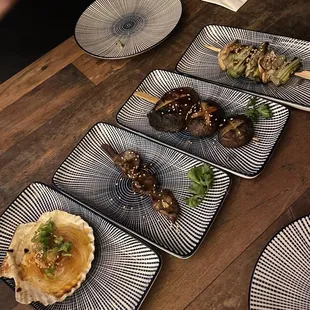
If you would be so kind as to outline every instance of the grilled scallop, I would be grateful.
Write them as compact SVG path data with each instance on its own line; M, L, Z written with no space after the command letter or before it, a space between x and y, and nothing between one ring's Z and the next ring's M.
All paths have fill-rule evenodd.
M9 249L0 269L0 276L10 278L14 278L16 290L15 289L16 300L23 304L29 304L34 301L38 301L45 305L49 305L62 301L68 296L72 295L85 279L86 275L90 269L92 261L94 257L94 237L92 228L80 217L58 210L42 214L38 221L19 225L16 230Z

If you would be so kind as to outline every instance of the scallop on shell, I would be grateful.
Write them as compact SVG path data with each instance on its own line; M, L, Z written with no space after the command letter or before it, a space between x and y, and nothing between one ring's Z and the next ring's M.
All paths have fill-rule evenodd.
M73 215L63 211L57 210L51 212L47 212L41 215L37 222L28 223L19 225L16 230L9 249L0 269L0 277L14 278L15 282L15 290L16 300L23 304L28 304L34 301L39 301L44 305L48 305L62 301L67 297L73 294L75 290L79 288L81 284L85 279L94 258L94 237L92 228L79 216ZM53 277L47 277L39 267L33 248L33 242L31 241L36 231L42 223L46 223L50 219L56 224L56 234L63 237L65 241L72 242L71 256L62 258L60 265L55 267L55 271Z

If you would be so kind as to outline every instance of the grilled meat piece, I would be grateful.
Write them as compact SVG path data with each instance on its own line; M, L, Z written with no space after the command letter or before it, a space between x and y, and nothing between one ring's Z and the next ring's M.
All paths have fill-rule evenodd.
M235 40L235 41L229 43L224 46L218 54L218 64L222 71L226 71L228 67L232 60L229 58L232 58L232 54L234 54L240 49L242 45L239 40Z
M163 95L163 97L159 100L151 111L147 114L149 121L150 125L157 130L161 131L170 132L177 132L186 129L186 118L189 111L193 105L199 101L199 96L195 90L189 87L183 87L179 88L173 89Z
M236 115L228 118L225 122L221 128L220 124L219 135L219 142L225 147L231 148L235 148L240 147L250 142L254 135L254 129L252 120L244 115Z
M220 107L217 103L210 101L207 102L203 101L193 106L187 118L187 128L191 135L195 136L206 137L214 135L217 131L219 127L220 122L223 115L222 111Z
M237 40L224 46L218 55L218 63L221 70L225 71L232 77L237 79L243 76L249 79L266 84L270 82L277 86L283 85L288 82L289 78L302 66L302 60L296 57L289 59L284 55L279 55L275 53L275 51L268 49L269 43L265 42L258 48L251 45L243 45Z
M131 150L127 150L119 154L118 154L113 150L111 146L107 144L103 144L102 147L112 159L117 167L120 168L124 175L132 179L136 178L138 174L140 163L140 155L135 152Z
M258 63L260 62L262 57L267 53L269 44L268 42L264 42L258 49L255 49L248 61L246 65L245 76L247 78L255 81L260 82L260 75Z
M218 57L218 63L222 71L227 71L228 74L234 78L240 78L244 73L246 69L247 61L257 49L253 46L242 45L238 40L235 41L228 44L219 52Z
M153 209L166 216L173 223L175 222L178 216L179 212L179 206L177 201L172 192L168 189L163 189L163 190L156 192L151 195Z
M141 169L134 180L132 180L132 187L135 192L142 194L149 195L156 191L157 181L154 175L153 175L148 171L144 169Z

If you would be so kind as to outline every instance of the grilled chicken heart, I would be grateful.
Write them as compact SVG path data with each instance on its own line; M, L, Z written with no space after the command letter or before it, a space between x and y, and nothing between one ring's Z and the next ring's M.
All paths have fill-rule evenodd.
M103 144L102 147L108 154L112 159L117 167L119 167L126 176L132 179L136 178L137 174L139 170L140 162L140 155L135 152L131 150L127 150L119 154L118 154L112 149L110 145L106 144Z
M168 189L163 189L163 190L156 192L151 195L153 209L166 216L173 223L175 222L179 213L179 206L177 201L172 192Z
M144 169L141 169L134 180L132 180L132 187L135 192L142 194L150 195L151 194L156 190L157 182L155 176L151 174L151 173Z

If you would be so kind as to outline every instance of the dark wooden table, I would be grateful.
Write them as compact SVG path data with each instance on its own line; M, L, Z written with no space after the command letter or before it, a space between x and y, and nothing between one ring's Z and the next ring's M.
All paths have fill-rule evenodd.
M310 40L310 0L249 0L237 13L197 0L183 0L184 12L179 25L170 38L149 52L130 59L111 61L102 61L88 56L78 49L72 37L0 86L0 209L1 213L24 187L35 180L50 184L53 173L90 127L98 121L115 123L115 112L151 70L159 68L173 70L178 60L199 30L207 24L220 24L263 31L302 39ZM299 216L310 213L310 162L308 137L310 130L310 113L292 109L290 121L273 157L261 175L253 180L247 180L234 177L231 191L209 234L196 254L188 260L180 260L162 252L164 264L160 274L142 306L141 310L186 309L247 309L248 291L251 274L257 258L267 242L279 229ZM15 302L14 294L2 283L0 289L0 309L27 309Z

